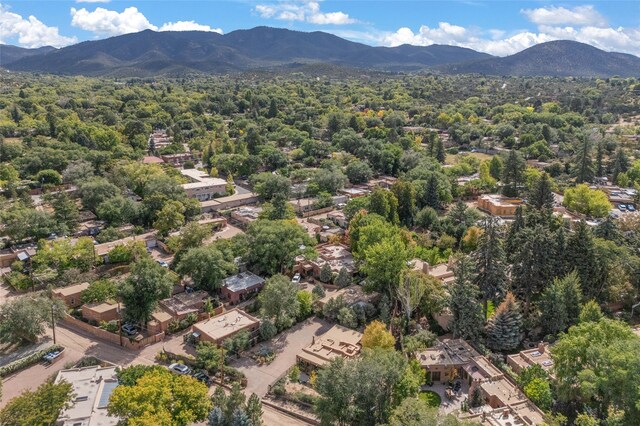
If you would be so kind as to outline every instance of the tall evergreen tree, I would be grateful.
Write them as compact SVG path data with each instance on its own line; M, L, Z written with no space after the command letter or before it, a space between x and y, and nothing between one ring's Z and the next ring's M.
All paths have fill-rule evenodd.
M489 164L490 171L490 175L496 180L500 180L502 176L504 165L504 164L500 156L493 156Z
M437 210L441 208L441 206L438 189L438 182L437 178L435 174L431 174L427 181L426 188L424 194L423 205L431 207Z
M604 281L602 264L603 260L598 258L594 238L591 230L584 220L577 223L567 242L566 254L570 270L576 268L582 287L583 292L587 298L598 298L602 293L604 289Z
M596 158L596 175L597 177L601 177L605 175L604 154L605 147L604 144L604 140L601 139L598 143L597 145Z
M440 164L444 163L446 158L446 154L443 141L440 137L437 137L436 141L435 142L435 157Z
M563 276L569 272L568 268L566 252L566 231L564 226L560 226L555 233L554 251L555 255L554 264L554 276Z
M401 223L409 227L413 225L416 212L416 198L414 185L407 181L399 180L392 186L391 190L398 200L398 215Z
M503 193L505 196L514 197L519 195L519 188L523 181L523 175L525 167L525 162L517 150L511 150L509 153L505 162L501 180L504 185L503 189Z
M569 328L573 324L577 323L582 303L582 294L577 273L575 271L561 279L556 278L544 291L541 296L539 303L541 314L540 320L545 333L555 336Z
M450 288L450 306L453 316L450 327L454 337L476 341L480 338L484 322L481 304L479 302L480 292L477 286L473 283L474 277L472 270L474 266L469 257L463 256L456 260L454 271L455 273L455 280Z
M499 227L497 218L489 216L483 220L482 225L484 231L479 240L478 248L473 255L475 262L477 274L475 280L475 282L481 290L484 314L486 319L488 312L488 300L496 301L501 299L506 291L507 281L507 268L502 240L499 234Z
M542 291L553 276L555 254L553 250L553 236L548 229L541 225L537 225L530 228L525 228L520 232L519 245L516 250L513 260L512 275L512 286L519 298L524 301L524 314L528 315L531 301Z
M519 306L513 294L509 292L502 303L498 307L486 326L487 344L490 348L496 351L510 351L518 347L522 339L522 331L523 321Z
M513 222L509 225L507 234L505 242L505 249L507 258L511 263L516 250L520 243L520 233L525 226L522 206L518 206L515 212L515 216Z
M534 208L539 210L544 209L553 209L554 197L552 190L552 183L551 179L547 173L543 173L541 177L535 182L528 195L528 204Z
M616 223L612 217L608 215L600 224L595 227L594 231L594 235L600 238L610 241L618 241L620 237L620 231Z
M618 183L618 175L626 172L629 168L629 160L623 148L618 148L615 154L612 167L612 172L613 182Z
M590 135L580 134L574 158L575 168L575 175L577 183L590 182L593 178L595 172L591 155L592 147L592 140L594 136Z

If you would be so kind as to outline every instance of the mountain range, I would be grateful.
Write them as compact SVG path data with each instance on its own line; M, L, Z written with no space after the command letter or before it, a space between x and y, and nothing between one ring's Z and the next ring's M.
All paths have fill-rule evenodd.
M593 77L598 76L640 76L640 58L627 54L606 52L589 45L570 41L556 41L540 44L513 55L500 58L466 48L445 45L381 47L374 47L346 40L334 35L322 32L302 32L266 27L257 27L249 30L239 30L223 35L211 32L155 32L150 30L93 41L87 41L59 49L50 48L28 49L0 44L0 66L9 70L71 75L137 77L145 77L159 75L177 76L189 73L229 73L302 67L321 63L350 68L397 72L411 72L425 70L449 73L474 73L492 75Z

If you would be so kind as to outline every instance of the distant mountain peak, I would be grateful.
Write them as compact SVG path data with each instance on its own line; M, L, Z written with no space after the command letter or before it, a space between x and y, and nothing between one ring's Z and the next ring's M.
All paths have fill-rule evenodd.
M196 31L182 32L160 32L149 30L93 41L87 41L56 50L46 49L39 51L10 46L1 50L0 65L15 71L45 72L59 74L78 74L100 76L143 76L183 74L187 72L206 73L221 73L277 69L281 67L293 67L323 63L341 67L362 68L370 70L411 72L432 68L455 73L473 73L507 75L573 75L577 76L636 75L640 69L639 58L633 56L606 52L582 43L567 41L555 41L540 44L505 58L499 58L467 48L445 45L416 46L405 44L395 47L374 47L344 39L322 31L304 32L265 26L250 29L236 30L223 35L217 33Z

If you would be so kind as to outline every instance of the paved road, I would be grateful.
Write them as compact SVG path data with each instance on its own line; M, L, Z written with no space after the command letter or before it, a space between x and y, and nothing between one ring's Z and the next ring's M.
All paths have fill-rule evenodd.
M273 339L268 345L274 349L277 354L276 358L271 364L264 366L260 366L253 360L249 358L242 358L230 364L242 371L246 376L248 380L248 385L244 392L248 394L255 393L262 398L267 393L269 386L289 369L296 362L296 354L304 347L311 344L313 335L319 336L328 330L333 325L328 322L314 317L307 320L295 326Z

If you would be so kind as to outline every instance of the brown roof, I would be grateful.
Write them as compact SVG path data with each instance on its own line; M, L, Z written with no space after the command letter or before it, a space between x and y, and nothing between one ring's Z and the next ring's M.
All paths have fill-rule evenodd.
M89 287L89 283L85 282L82 283L66 287L54 289L53 294L61 296L69 296L81 293Z

